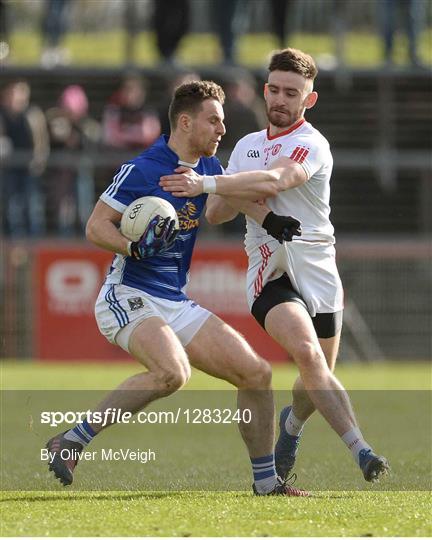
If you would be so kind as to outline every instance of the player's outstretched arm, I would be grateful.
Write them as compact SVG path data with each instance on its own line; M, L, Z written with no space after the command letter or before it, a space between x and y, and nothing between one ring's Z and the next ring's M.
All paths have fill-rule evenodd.
M118 227L121 220L122 214L100 200L96 204L94 209L87 223L86 230L86 236L89 241L102 248L118 254L128 255L128 248L129 240L120 233Z
M271 169L265 170L241 172L229 175L203 176L190 169L179 173L176 169L177 174L163 176L159 181L164 190L178 197L193 197L204 193L208 193L244 199L253 201L259 199L276 196L279 192L296 187L307 181L307 175L302 166L288 158L282 157L273 164Z

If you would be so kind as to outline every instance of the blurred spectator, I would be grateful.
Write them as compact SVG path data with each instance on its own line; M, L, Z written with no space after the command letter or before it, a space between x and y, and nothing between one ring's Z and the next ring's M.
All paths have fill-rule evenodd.
M7 5L4 0L0 0L0 62L4 63L9 55L10 51L9 35L8 28L8 20Z
M154 0L154 28L156 33L157 47L162 58L163 63L174 65L176 64L175 55L179 42L189 29L189 0Z
M408 38L408 46L409 60L413 66L420 66L417 48L417 43L425 13L425 4L424 0L381 0L378 3L380 10L380 19L383 39L385 62L387 66L393 65L393 58L394 34L400 20Z
M222 63L229 65L236 65L236 47L237 37L240 31L239 24L239 18L235 16L238 11L241 0L212 0L211 8L216 32L218 36L223 56ZM244 23L245 14L243 10L242 17Z
M49 68L64 64L68 64L70 60L68 50L61 46L61 41L67 28L66 9L71 0L45 0L45 12L43 17L42 30L44 41L44 47L41 58L41 62L44 67Z
M331 58L327 57L327 66L326 64L325 57L321 57L320 67L330 69L338 67L340 68L344 68L346 64L346 40L348 29L348 13L349 7L346 0L333 0L332 14L330 32L334 36L335 52L335 58L333 66L330 59Z
M160 136L161 128L157 113L146 104L147 93L143 80L137 75L129 75L123 81L119 89L111 98L105 109L103 117L103 134L105 144L118 149L131 150L143 150L152 144Z
M95 149L100 139L101 129L97 121L88 116L88 100L84 89L77 85L70 85L63 90L57 107L49 109L46 114L49 128L51 150L57 152L53 157L57 158L49 170L47 187L49 215L51 219L50 226L66 237L82 231L89 216L94 202L94 196L93 173L89 153Z
M25 80L10 82L4 89L1 96L0 115L0 152L2 159L1 190L1 201L5 223L6 232L11 236L16 237L27 235L35 236L43 234L45 225L44 214L44 206L41 187L41 175L44 171L49 153L48 137L45 118L41 109L34 105L30 105L30 86Z
M224 107L225 117L226 134L222 138L219 148L224 150L231 151L240 138L249 133L258 131L266 127L267 121L263 99L257 96L255 78L247 71L240 68L232 68L224 73L222 85L226 95L226 99Z
M136 11L136 0L129 0L123 3L123 15L125 35L125 65L133 65L134 61L134 48L135 40L138 28L137 23L138 19Z
M166 91L163 94L163 98L159 104L158 107L159 120L161 125L161 133L169 135L170 131L170 127L168 115L168 109L171 101L171 97L173 94L175 89L182 84L189 82L201 80L201 78L199 74L195 72L186 70L177 70L169 80Z
M288 37L287 22L287 14L289 10L292 6L292 0L270 0L271 7L272 21L272 25L273 31L276 36L278 40L278 46L283 49L287 46Z

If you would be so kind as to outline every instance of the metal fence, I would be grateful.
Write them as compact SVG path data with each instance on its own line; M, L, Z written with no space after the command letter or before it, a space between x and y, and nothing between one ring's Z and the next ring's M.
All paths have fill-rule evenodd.
M390 241L343 241L338 244L339 266L345 290L345 328L343 344L347 347L347 356L374 359L378 358L399 359L409 359L413 358L432 359L432 241L417 242L395 238Z
M432 358L432 241L405 241L396 238L392 241L358 241L343 239L337 245L338 263L345 290L345 319L340 357L342 361L357 360L378 361L386 359L397 360L426 360ZM35 266L38 243L21 242L1 243L0 286L0 296L2 300L0 308L0 357L13 358L32 358L34 354L34 335L41 307L36 300L37 287L42 287ZM67 247L68 241L56 242L60 247ZM240 251L242 240L240 235L236 242ZM229 308L229 298L223 298L223 304ZM238 295L244 294L244 290L238 290ZM233 242L227 245L232 249Z

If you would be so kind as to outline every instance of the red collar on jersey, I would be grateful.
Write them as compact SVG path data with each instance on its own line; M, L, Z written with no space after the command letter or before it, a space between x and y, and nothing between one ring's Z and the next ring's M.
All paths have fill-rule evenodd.
M305 118L302 118L299 120L289 128L286 130L273 136L272 137L269 133L269 128L267 128L267 139L269 140L273 140L277 138L288 134L292 132L298 128L305 122Z

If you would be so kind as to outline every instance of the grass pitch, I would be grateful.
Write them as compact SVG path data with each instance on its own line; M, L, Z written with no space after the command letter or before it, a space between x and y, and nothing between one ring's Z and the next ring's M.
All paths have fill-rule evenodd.
M126 38L125 31L100 31L85 33L71 32L67 34L63 43L70 53L72 66L118 66L124 64L126 60L124 55ZM376 68L381 66L383 61L381 37L376 33L368 32L348 32L345 41L345 63L354 68ZM177 52L179 61L187 66L216 65L222 60L222 53L216 34L192 33L185 36L181 41ZM239 35L237 62L249 68L261 67L267 64L269 52L280 47L273 34L266 33ZM23 66L38 64L42 48L42 39L40 33L26 29L12 32L10 44L11 48L11 64ZM332 34L298 33L291 34L287 46L303 49L323 63L334 57L336 44ZM133 42L132 60L138 66L154 67L160 59L156 44L156 38L153 32L139 32ZM427 28L419 35L418 48L421 61L428 65L432 64L432 28ZM395 64L401 66L408 64L407 39L398 32L395 37Z
M249 487L251 481L247 456L235 428L212 438L215 428L193 434L168 432L155 432L161 440L174 447L176 458L160 478L160 487L155 469L153 489L143 491L136 480L135 491L127 491L133 483L127 477L133 473L121 465L80 463L75 484L64 490L49 477L29 466L29 460L21 460L18 433L25 419L10 409L7 400L3 402L1 437L2 450L1 536L340 536L431 536L430 464L431 460L430 431L430 368L429 364L397 363L367 365L341 366L338 371L339 378L349 388L362 426L374 444L391 458L393 473L386 483L376 487L363 482L345 449L317 414L311 419L304 436L298 466L298 485L312 490L314 495L311 499L261 498L253 497ZM44 391L36 394L50 401L49 389L105 389L113 387L130 374L137 372L137 365L56 365L10 362L1 365L2 389L25 392L10 394L20 396L35 390ZM230 386L195 372L184 396L200 395L193 390L216 390L209 395L219 398ZM288 390L295 376L294 367L276 367L274 371L274 386L278 389L277 400L289 401ZM229 491L214 491L230 472L230 460L235 462L240 484ZM123 490L97 489L98 483L117 476L127 484ZM40 483L41 488L27 491L18 488L24 477ZM401 417L411 430L399 445L398 422ZM385 426L380 421L380 411L374 407L374 399L382 400L380 409L388 409ZM8 445L15 450L16 466L8 467ZM125 437L133 430L124 425L111 431ZM95 485L83 492L84 476L93 477ZM188 476L190 490L181 486L186 470ZM353 489L343 489L348 476L355 485ZM208 489L194 490L204 477ZM59 409L63 410L73 394L67 394ZM184 459L182 451L189 443L191 451ZM204 441L206 452L201 452L200 441ZM160 489L171 482L173 489ZM150 427L140 426L147 434ZM49 428L51 434L60 428Z
M36 492L31 494L6 494L2 503L2 535L31 536L177 536L273 536L277 537L298 536L429 536L431 531L427 524L430 517L430 498L426 492L402 492L378 493L328 492L311 499L256 498L249 493L176 492L172 493L93 493L57 494Z

